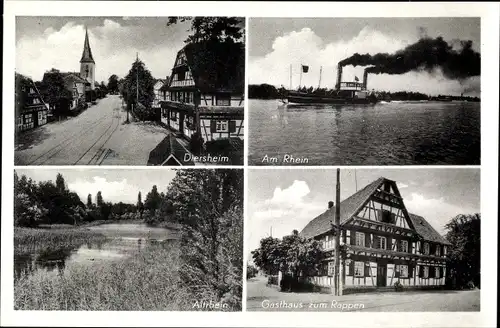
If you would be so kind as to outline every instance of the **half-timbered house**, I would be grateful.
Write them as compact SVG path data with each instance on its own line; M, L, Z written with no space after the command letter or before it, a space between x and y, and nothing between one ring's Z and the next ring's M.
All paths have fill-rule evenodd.
M207 41L188 44L178 52L170 78L167 90L169 99L163 100L161 118L162 122L185 138L190 139L195 131L199 131L205 143L225 139L243 139L244 129L244 72L245 68L244 47L241 43Z
M16 88L15 92L16 102L16 132L24 131L30 129L43 125L47 123L48 106L44 102L40 93L34 82L29 78L17 73L15 75L15 83Z
M445 285L446 267L446 255L449 242L444 238L422 217L408 212L395 181L384 178L379 178L340 203L340 234L341 254L339 275L343 292L347 292L393 288L397 282L406 288L440 287ZM331 201L326 211L308 223L300 233L303 237L316 239L322 242L324 253L324 261L317 276L307 277L308 281L322 289L334 288L335 258L335 230L333 225L335 216L335 205Z

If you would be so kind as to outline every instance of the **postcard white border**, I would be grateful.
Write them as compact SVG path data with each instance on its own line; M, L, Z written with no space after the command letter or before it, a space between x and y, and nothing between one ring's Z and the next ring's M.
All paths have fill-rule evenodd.
M400 327L406 325L417 327L487 327L496 325L497 250L498 142L499 105L498 101L499 79L499 3L347 3L223 2L180 2L50 1L4 1L3 107L2 200L1 259L1 325L52 326L84 325L90 326L211 326L308 327L312 326L323 327L341 326L346 327L368 326ZM253 312L231 313L174 312L107 312L13 311L12 265L13 257L12 213L14 144L14 116L13 106L14 98L15 40L15 15L42 16L217 16L225 15L251 17L455 17L463 16L481 17L481 54L482 60L481 93L481 212L484 219L482 234L482 273L481 312L440 312L410 313L406 312L360 313L271 313ZM246 147L248 147L249 128L248 107L246 103ZM305 167L276 167L272 169L292 169ZM125 166L118 168L152 169ZM326 167L307 167L307 169L323 169ZM115 169L118 167L101 167L105 169ZM254 169L269 169L264 166ZM245 184L248 177L245 173Z

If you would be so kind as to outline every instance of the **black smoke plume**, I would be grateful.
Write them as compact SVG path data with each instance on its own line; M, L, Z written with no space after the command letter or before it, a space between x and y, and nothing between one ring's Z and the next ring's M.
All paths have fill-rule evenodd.
M474 76L480 75L480 54L472 49L472 41L460 41L460 49L456 50L441 37L434 38L424 37L417 42L393 54L379 53L375 55L365 54L356 54L339 62L339 66L371 66L366 69L369 73L382 74L403 74L412 71L424 70L431 73L437 68L441 68L443 73L446 78L456 80L462 80Z

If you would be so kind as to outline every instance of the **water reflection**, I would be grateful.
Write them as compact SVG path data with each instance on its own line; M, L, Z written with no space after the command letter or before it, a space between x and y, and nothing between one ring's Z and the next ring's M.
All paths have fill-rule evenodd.
M168 239L164 240L127 237L121 238L109 238L106 240L93 243L87 243L75 248L61 248L56 250L46 251L48 250L33 254L19 254L14 256L14 268L15 280L19 279L22 275L34 273L37 270L44 270L58 274L62 274L67 267L75 263L87 265L120 259L131 255L136 252L140 252L146 247L150 245L166 245L171 241Z

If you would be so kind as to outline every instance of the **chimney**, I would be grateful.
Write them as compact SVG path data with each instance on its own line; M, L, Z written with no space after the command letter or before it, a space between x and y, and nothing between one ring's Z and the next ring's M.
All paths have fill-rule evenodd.
M367 89L367 83L368 73L367 69L364 70L363 81L363 86L366 91Z
M330 209L334 206L334 202L333 201L329 201L328 204L328 209Z
M341 81L342 77L342 67L340 63L339 63L337 67L337 74L336 89L339 90L340 88Z

